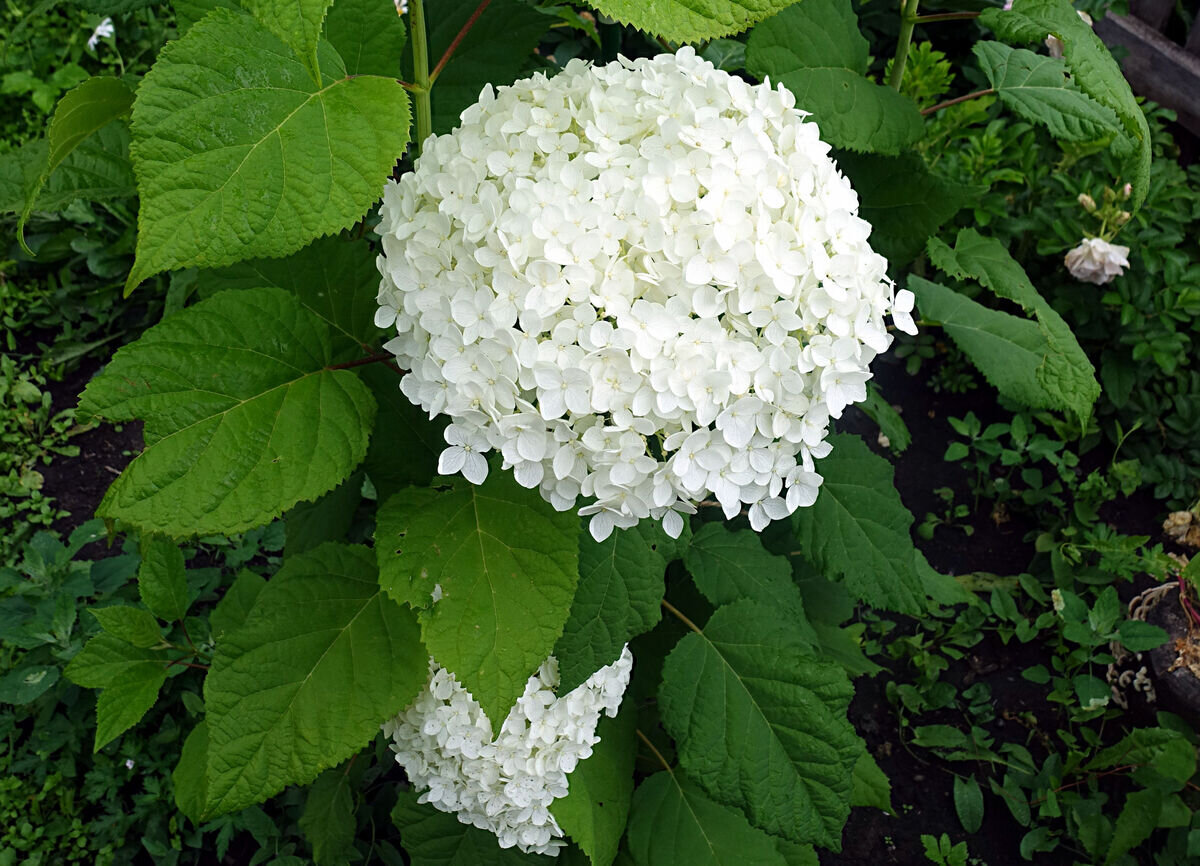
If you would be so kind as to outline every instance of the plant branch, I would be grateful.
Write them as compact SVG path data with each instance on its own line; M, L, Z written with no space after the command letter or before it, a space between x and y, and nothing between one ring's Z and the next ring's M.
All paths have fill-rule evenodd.
M916 18L919 0L903 0L900 28L897 40L897 46L888 85L898 92L900 91Z
M973 12L958 12L938 13L926 15L915 16L912 20L914 24L924 24L944 21L967 20L980 17L981 13L977 11Z
M635 729L637 735L642 741L646 745L661 764L665 770L673 775L673 771L670 765L648 737L639 729Z
M423 144L432 132L432 123L427 36L423 4L424 0L411 0L409 9L411 38L413 47L414 79L413 87L415 107L416 133L416 152L419 156Z
M482 0L447 48L430 74L427 86L432 86L442 70L454 53L463 39L489 5L492 0Z
M661 602L662 607L680 620L686 626L694 632L698 634L703 634L702 630L691 620L669 602L664 599Z
M169 668L176 665L205 670L209 670L209 665L195 663L189 662L182 658L170 661L165 667Z
M980 90L942 102L928 108L920 110L923 117L935 113L943 109L963 102L995 93L994 88L988 88Z
M378 353L367 357L329 366L324 369L333 370L348 369L368 365L373 363L386 362L395 358L391 353Z

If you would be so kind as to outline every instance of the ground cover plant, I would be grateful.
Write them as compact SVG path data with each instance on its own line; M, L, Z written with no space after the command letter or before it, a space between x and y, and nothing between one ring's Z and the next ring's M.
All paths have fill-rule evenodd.
M597 2L592 9L516 0L392 4L353 0L132 3L93 25L87 51L136 33L142 66L79 78L79 44L7 85L50 115L44 139L11 132L0 181L14 236L8 274L37 281L9 306L4 386L18 459L0 466L22 493L0 581L6 832L0 854L11 862L487 863L1018 862L1184 863L1200 854L1194 730L1186 709L1154 694L1152 655L1170 644L1162 611L1187 608L1200 578L1186 560L1189 526L1200 523L1192 336L1200 291L1195 172L1175 165L1164 112L1138 104L1104 45L1066 0L889 8L840 0L727 4ZM93 520L56 539L53 507L37 497L76 446L116 422L126 443ZM80 369L79 407L54 407L45 382ZM1141 496L1153 521L1114 528L1116 503ZM921 795L932 773L949 810ZM1158 543L1160 508L1180 531Z

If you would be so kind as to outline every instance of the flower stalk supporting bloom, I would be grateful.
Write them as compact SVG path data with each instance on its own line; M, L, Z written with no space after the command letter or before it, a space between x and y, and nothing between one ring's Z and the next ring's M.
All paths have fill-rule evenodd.
M497 451L521 485L536 489L558 510L580 507L597 539L651 517L676 536L697 502L713 495L729 517L746 508L755 529L814 502L821 479L813 462L829 453L828 423L865 396L870 362L891 344L884 317L913 333L911 292L895 292L882 257L872 252L856 195L787 89L748 85L683 48L676 54L593 67L575 60L551 80L539 74L495 92L488 86L454 133L428 139L415 171L386 187L379 229L383 248L377 325L397 332L386 347L409 372L400 385L406 396L431 414L451 418L438 471L481 483L488 473L487 452Z

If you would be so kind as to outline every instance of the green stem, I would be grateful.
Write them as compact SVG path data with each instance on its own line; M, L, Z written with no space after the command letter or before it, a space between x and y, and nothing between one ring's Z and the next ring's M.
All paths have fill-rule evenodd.
M970 20L981 16L981 12L950 12L916 16L912 19L914 24L922 24L948 21L965 20Z
M413 89L416 112L416 151L419 155L423 143L432 133L432 123L427 35L423 4L423 0L411 0L409 6L410 26L414 67L414 85Z
M902 0L901 21L897 42L897 47L888 84L896 91L900 91L916 18L919 0Z

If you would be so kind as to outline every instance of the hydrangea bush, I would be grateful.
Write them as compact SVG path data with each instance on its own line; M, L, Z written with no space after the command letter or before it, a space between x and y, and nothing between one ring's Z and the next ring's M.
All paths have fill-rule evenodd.
M142 535L141 607L112 609L66 675L98 693L97 749L140 721L169 674L194 678L203 716L183 744L174 778L175 803L195 823L247 808L292 786L309 786L302 825L319 865L352 862L367 774L373 811L389 810L410 863L545 861L545 855L591 864L814 863L817 847L837 850L851 805L888 807L887 781L846 718L854 678L869 669L841 612L857 603L913 615L964 596L916 550L888 460L836 424L858 402L902 448L904 424L871 389L869 366L898 329L940 328L1008 401L1086 420L1099 391L1094 371L1066 325L999 242L966 225L951 244L931 237L979 193L942 177L919 154L928 119L987 94L992 113L1038 123L1071 147L1110 148L1121 164L1119 213L1133 214L1147 193L1149 144L1145 118L1104 46L1066 0L1019 0L976 13L918 14L917 0L902 3L896 44L868 43L850 0L710 2L595 0L593 13L519 0L409 2L402 17L388 0L219 1L177 6L179 33L140 82L94 77L66 95L22 171L23 223L49 201L115 196L132 170L139 197L137 252L127 287L170 283L170 315L116 355L81 395L80 418L143 422L146 447L111 486L97 513ZM205 624L194 619L180 544L198 536L241 533L282 517L288 533L284 564L270 582L244 571ZM912 33L974 15L973 78L991 87L922 109L904 87ZM567 60L561 29L577 29L593 61Z

